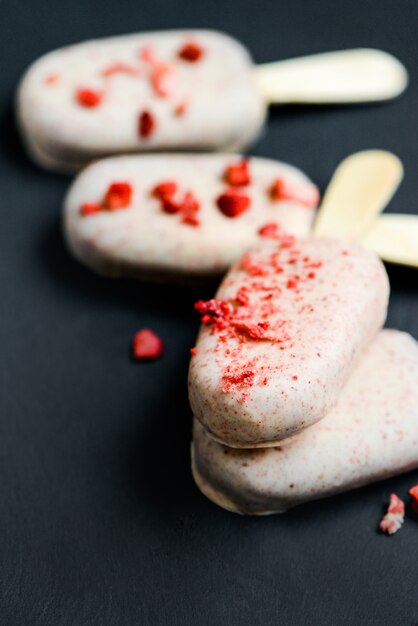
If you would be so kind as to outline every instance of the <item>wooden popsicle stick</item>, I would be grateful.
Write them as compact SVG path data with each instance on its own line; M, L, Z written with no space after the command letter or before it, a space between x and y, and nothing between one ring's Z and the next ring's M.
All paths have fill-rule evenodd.
M268 102L275 104L333 104L373 102L394 98L404 91L408 83L408 73L400 61L388 53L374 49L360 48L356 49L317 54L288 60L262 64L255 68L255 78Z
M380 212L384 209L395 192L403 176L403 165L396 156L389 152L377 150L369 150L356 153L345 159L337 168L328 186L321 203L313 229L315 236L333 236L356 240L361 240L372 226Z
M418 215L398 214L386 214L379 217L362 240L362 244L369 249L373 250L377 254L384 260L392 263L405 265L418 268Z

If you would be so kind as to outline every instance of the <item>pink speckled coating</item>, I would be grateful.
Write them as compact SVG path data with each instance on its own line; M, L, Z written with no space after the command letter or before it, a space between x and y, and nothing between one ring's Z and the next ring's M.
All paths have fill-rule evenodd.
M345 491L410 470L418 466L418 343L408 334L392 330L385 330L380 333L360 360L355 370L341 393L337 404L324 419L297 435L281 441L278 447L242 450L225 447L212 439L198 421L194 422L193 467L194 477L201 491L217 504L229 510L246 514L263 514L284 511L303 502L321 498Z
M95 158L117 153L171 150L223 150L240 149L254 140L261 130L266 114L267 103L254 81L252 61L248 52L239 42L221 32L203 30L175 31L143 33L88 41L50 52L31 65L21 80L17 96L17 118L30 154L37 162L46 168L73 171ZM101 103L90 108L82 106L76 100L77 89L89 89L101 94ZM179 51L189 41L195 42L203 49L203 55L197 62L189 62L179 56ZM146 110L156 120L153 132L144 138L138 131L138 118ZM152 78L156 66L169 70L166 93L156 91ZM127 67L128 71L108 71L117 66ZM178 114L179 108L184 107L184 113Z
M336 402L339 394L357 359L382 327L386 316L389 288L387 276L382 263L372 254L356 244L332 239L305 239L285 248L279 243L267 243L255 249L229 271L217 293L217 299L234 303L244 287L249 300L249 306L228 305L236 307L235 318L243 320L249 331L235 338L226 331L213 332L214 325L202 326L196 346L197 354L192 357L189 374L189 397L193 412L215 439L230 446L242 448L273 445L277 441L301 430L323 418ZM247 333L260 328L261 340L250 339Z
M282 230L301 236L308 235L315 212L315 204L309 206L296 199L272 199L269 192L275 179L282 179L317 197L316 187L299 169L270 159L249 158L250 184L237 189L250 198L250 208L237 218L226 217L218 208L216 201L226 188L224 173L227 166L241 161L241 154L205 154L185 155L162 154L158 155L126 156L103 159L86 168L74 181L65 200L64 211L64 227L66 239L73 254L86 265L102 274L145 278L197 279L224 274L232 263L248 249L262 239L258 233L260 227L268 223L280 223ZM179 214L167 214L162 210L160 201L152 196L153 187L166 180L175 181L182 193L190 190L201 205L198 214L199 226L195 227L182 223ZM80 216L80 207L87 202L100 202L109 186L113 181L126 181L132 186L133 194L130 206L118 211L106 211L90 216Z

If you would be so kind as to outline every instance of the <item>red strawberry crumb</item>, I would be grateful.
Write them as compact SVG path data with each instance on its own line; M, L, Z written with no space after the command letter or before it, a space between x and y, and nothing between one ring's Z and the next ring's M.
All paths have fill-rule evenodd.
M251 178L249 168L249 159L243 159L242 161L228 165L225 171L224 176L225 180L229 185L234 186L248 186L251 182Z
M308 207L316 207L319 201L319 193L316 187L311 184L298 183L279 178L274 181L270 191L271 198L274 200L287 200L299 202Z
M79 88L76 93L76 99L79 104L84 107L89 108L94 108L98 106L101 102L103 97L101 92L86 88Z
M390 496L390 501L387 513L385 515L382 519L379 525L380 529L386 534L391 535L397 532L401 527L404 521L405 506L404 503L396 494L392 493Z
M280 227L280 225L276 223L268 223L258 229L258 234L262 237L276 239L274 238L278 238Z
M178 184L174 181L168 180L160 183L155 186L152 191L151 195L158 199L163 201L168 198L172 198L178 190Z
M139 116L138 131L140 136L145 139L151 136L155 129L156 124L155 119L153 115L147 111L143 111Z
M201 45L194 41L188 41L182 46L178 52L178 56L182 59L189 62L193 63L198 61L202 58L204 54L204 50Z
M163 343L160 337L152 331L148 329L143 329L134 334L133 345L133 356L135 360L150 360L155 359L161 356L163 349Z
M55 73L51 73L46 76L44 80L44 83L49 85L56 84L59 80L59 75Z
M293 375L292 378L292 380L297 381L298 380L298 376L297 375Z
M410 489L408 493L412 498L412 507L414 511L414 512L418 514L418 485L415 485Z
M194 347L190 349L190 352L191 356L195 356L197 353L197 349Z
M186 101L182 101L176 106L174 110L174 114L179 117L183 116L187 112L188 106L188 102Z
M298 281L294 278L290 278L287 282L287 288L290 289L296 289L298 286Z
M175 77L174 72L172 67L166 64L157 64L154 68L152 72L150 80L155 93L161 97L167 97L172 93L175 86Z
M246 195L232 188L226 191L217 198L217 206L224 215L230 218L234 218L239 216L246 211L247 211L250 205L250 198Z
M110 185L106 193L103 203L105 207L109 210L117 210L129 206L131 202L132 192L132 187L130 183L126 182L115 182Z
M139 57L145 62L151 64L153 64L157 62L157 58L153 48L149 45L147 45L140 49L139 53Z
M91 215L102 211L102 207L101 204L97 203L85 203L81 205L80 211L80 215L85 216Z
M125 74L131 76L137 76L141 74L140 69L136 67L123 62L116 62L111 64L102 70L101 75L104 77L110 77L116 74Z

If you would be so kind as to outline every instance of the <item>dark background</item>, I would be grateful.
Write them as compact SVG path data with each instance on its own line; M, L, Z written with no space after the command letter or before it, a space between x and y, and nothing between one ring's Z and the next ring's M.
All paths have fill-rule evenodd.
M417 472L319 503L312 503L281 516L245 518L221 510L205 499L193 485L189 467L190 416L186 390L187 359L199 324L191 304L199 297L210 296L211 289L168 288L99 278L73 261L65 250L60 231L60 205L70 179L42 171L28 161L19 144L12 116L13 91L22 72L35 58L53 48L85 38L161 28L204 27L224 29L248 45L257 63L343 47L367 46L383 48L397 55L410 70L411 84L406 94L390 104L349 108L278 108L271 113L268 132L253 149L254 154L280 158L302 168L324 188L338 162L350 153L367 147L393 150L405 162L406 178L390 207L392 211L417 212L417 153L418 3L414 0L313 1L187 0L168 1L110 0L0 0L0 179L1 201L0 252L0 366L1 388L0 425L0 624L5 625L261 625L418 624L418 519L410 514L402 531L391 539L378 534L377 525L391 490L402 496L417 477ZM387 323L418 336L418 272L389 268L393 291ZM129 356L131 335L142 326L149 326L162 335L166 345L165 357L153 364L132 363Z

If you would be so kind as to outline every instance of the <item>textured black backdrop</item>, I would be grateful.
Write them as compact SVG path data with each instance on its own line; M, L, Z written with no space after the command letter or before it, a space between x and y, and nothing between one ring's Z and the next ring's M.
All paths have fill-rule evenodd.
M259 625L418 624L417 562L418 520L410 515L402 532L389 540L375 531L391 489L403 495L417 473L304 507L282 516L245 519L212 506L193 486L189 468L190 417L186 391L187 354L199 325L191 307L196 297L210 295L210 289L174 289L100 279L73 261L64 248L59 225L60 204L70 179L39 170L26 159L18 141L12 117L13 92L20 74L33 59L50 49L85 38L148 29L198 26L224 29L248 44L258 62L343 47L370 46L385 48L405 61L413 81L406 95L389 105L338 109L278 109L271 114L268 132L254 148L254 154L280 158L303 168L324 188L336 164L351 152L367 148L384 148L396 152L405 163L406 178L390 208L395 211L418 212L416 164L418 153L416 126L418 58L418 5L416 0L304 0L152 1L126 0L0 0L1 117L0 156L1 222L0 232L1 392L0 429L0 623L6 625ZM393 293L387 324L418 334L418 272L390 269ZM153 364L134 364L129 359L130 336L141 326L151 326L165 339L166 355Z

